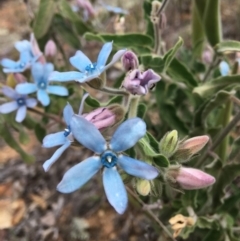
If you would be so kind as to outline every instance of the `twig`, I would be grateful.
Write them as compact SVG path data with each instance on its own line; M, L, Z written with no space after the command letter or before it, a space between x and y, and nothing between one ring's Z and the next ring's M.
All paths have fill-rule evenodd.
M164 225L156 216L152 211L148 209L144 209L145 212L149 214L149 216L153 218L166 233L171 239L171 240L176 241L175 237L174 239L173 237L169 230L164 226ZM139 203L144 207L145 205L143 201L128 187L126 187L127 190L130 195L134 197L137 201Z
M164 11L168 3L168 0L164 0L162 3L161 7L157 13L157 16L159 16L161 12L162 13Z

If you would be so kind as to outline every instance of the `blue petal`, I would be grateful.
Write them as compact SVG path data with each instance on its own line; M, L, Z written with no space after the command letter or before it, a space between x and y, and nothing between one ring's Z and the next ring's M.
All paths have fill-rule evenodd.
M15 117L16 122L20 122L19 123L23 121L25 119L27 111L27 107L25 105L20 107L19 107L17 111L16 118Z
M107 42L109 43L105 43L102 48L98 56L97 63L97 67L101 70L106 64L108 58L112 50L112 48L113 42Z
M50 104L50 99L46 91L41 89L40 88L37 92L37 98L41 103L43 106L46 106Z
M137 160L123 155L120 155L118 158L118 165L126 172L131 175L144 179L151 180L157 177L159 173L158 170L154 167L142 161Z
M34 98L29 98L27 99L26 100L26 105L27 107L32 108L36 106L37 104L37 100Z
M20 67L12 68L3 68L3 72L6 73L19 73L25 71L26 68L25 67L23 68L19 66Z
M73 135L76 139L79 142L84 146L98 154L102 153L106 148L106 143L103 137L97 128L91 123L82 117L75 115L74 114L71 120L70 125Z
M128 49L122 49L124 50L120 50L115 53L112 59L102 70L103 71L104 71L116 63L123 55L127 50Z
M26 65L22 67L24 68L25 68L25 69L29 67L31 63L32 55L30 50L28 51L24 51L20 53L20 63L24 63Z
M62 181L58 184L57 189L59 192L66 193L70 193L80 188L81 187L93 177L98 171L101 167L101 162L99 157L91 157L74 166L67 171L63 177Z
M42 64L38 62L36 64L35 62L32 66L31 71L34 81L37 83L43 80L44 73L44 69L43 64Z
M230 70L228 63L224 61L221 61L221 62L219 66L220 68L220 72L222 76L227 76Z
M115 167L111 168L105 168L103 172L103 184L106 195L109 202L119 214L123 214L127 207L128 199L125 187L121 178Z
M53 94L61 96L68 96L68 89L62 86L48 86L47 88L47 92L51 94Z
M15 48L20 52L31 50L31 46L29 41L25 40L21 41L19 41L15 43Z
M68 103L65 107L63 111L63 113L64 119L68 127L70 124L71 119L74 114L74 112L72 106Z
M56 71L55 71L51 73L48 79L50 81L55 81L64 82L71 81L75 80L82 79L85 75L79 72L73 71L65 72L61 72L63 73Z
M81 79L75 80L80 83L84 83L98 77L101 73L102 71L101 72L93 73L94 74L84 75Z
M2 58L1 65L4 67L10 69L16 69L14 68L18 67L19 63L15 61L5 58L3 60Z
M89 60L89 59L82 51L78 50L74 56L69 59L70 63L76 68L80 71L84 73L86 71L85 68L89 65L93 63Z
M20 83L22 84L18 84L15 89L19 94L29 94L33 93L37 91L37 87L35 83Z
M0 113L4 114L9 113L15 111L18 107L18 105L16 101L12 101L12 102L5 103L1 105L0 106Z
M17 92L10 87L8 86L3 86L2 89L3 94L8 97L12 99L14 99L18 97L18 96Z
M55 134L50 134L44 137L43 142L43 147L48 148L49 148L65 144L68 140L64 135L64 131L60 131L62 132L53 133Z
M57 160L62 154L71 144L71 142L69 141L64 144L64 145L57 149L51 158L44 162L43 167L46 173L49 170L53 163L54 164Z
M124 151L130 148L136 144L136 142L144 136L146 132L146 125L144 121L142 119L138 118L132 118L122 123L117 129L113 135L111 140L110 143L110 147L113 151L118 152Z
M46 81L47 81L50 75L54 70L54 65L51 63L47 63L43 66L44 72L44 79L46 79Z

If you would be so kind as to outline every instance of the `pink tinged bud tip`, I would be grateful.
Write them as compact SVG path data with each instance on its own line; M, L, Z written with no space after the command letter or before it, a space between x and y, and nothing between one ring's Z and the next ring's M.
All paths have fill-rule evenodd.
M181 187L182 188L188 190L199 189L207 187L215 183L215 178L212 176L198 169L191 168L181 167L176 178L176 180Z
M108 109L106 108L99 108L87 114L83 114L83 117L87 120L95 125L98 129L102 129L113 125L115 122L116 117L115 114Z
M48 40L48 41L45 46L44 52L45 56L53 57L55 56L57 52L57 48L55 42L52 40Z
M180 149L190 149L192 154L198 153L207 143L209 141L209 137L206 135L202 135L204 136L199 136L191 138L187 140L180 144L179 150Z
M131 51L126 51L122 57L121 62L122 60L122 64L125 70L125 71L134 70L132 69L137 69L139 65L138 59L136 55Z
M25 76L19 73L14 73L14 77L18 84L19 83L25 83L27 80Z

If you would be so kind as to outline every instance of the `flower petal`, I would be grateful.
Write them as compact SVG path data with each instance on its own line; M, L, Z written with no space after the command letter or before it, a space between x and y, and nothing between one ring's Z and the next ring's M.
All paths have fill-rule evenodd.
M70 125L73 135L76 139L76 140L89 149L99 154L106 150L106 143L103 137L99 131L93 124L86 120L84 118L74 114L71 120Z
M54 86L48 86L47 88L47 92L51 94L54 94L60 96L68 96L68 89L66 87L60 86L56 86L52 85Z
M112 48L113 42L108 42L104 44L100 52L99 53L97 61L97 66L100 70L104 68L106 64L108 58L112 50Z
M18 84L15 89L16 89L16 91L20 94L29 94L33 93L37 91L37 87L35 83L20 83L22 84Z
M16 69L14 68L18 67L19 63L10 59L4 58L3 60L2 58L1 65L4 67L10 69Z
M37 100L34 98L30 98L26 99L26 106L32 108L36 106L37 104Z
M51 73L48 79L50 81L55 81L64 82L71 81L75 80L82 79L85 75L79 72L73 71L65 72L61 72L55 71Z
M157 177L159 173L157 169L149 164L145 163L145 162L134 159L127 156L121 155L118 158L118 165L126 172L131 175L141 178L149 180L151 180Z
M102 166L101 163L100 158L95 156L87 159L74 166L67 171L63 177L62 181L58 184L57 189L59 192L66 193L70 193L80 188L94 176Z
M63 113L64 119L68 127L70 124L71 119L74 114L74 112L72 106L68 103L65 107L63 111Z
M54 134L48 134L48 135L44 137L43 141L43 145L42 146L46 148L49 148L65 144L67 142L67 138L64 135L64 131L60 131L62 132L52 133Z
M44 162L43 167L46 173L50 168L58 159L62 154L71 144L71 142L69 141L64 144L64 145L57 149L51 158Z
M115 53L110 63L107 64L109 65L106 65L104 69L103 70L103 71L107 69L116 63L123 55L127 50L128 49L122 49L124 50L120 50Z
M118 172L117 171L116 167L112 167L114 168L105 168L103 172L103 184L106 195L109 202L119 214L123 214L127 207L128 199L125 187L121 178Z
M15 48L20 52L31 50L31 46L29 41L25 40L21 40L23 41L19 41L15 43Z
M20 122L19 123L23 121L25 119L27 111L27 107L24 105L25 106L20 106L17 111L16 118L15 117L16 122Z
M230 70L228 63L225 61L221 61L220 65L219 66L221 75L223 76L227 76Z
M10 87L8 86L3 86L2 89L3 94L8 97L12 99L14 99L18 97L18 95L16 91Z
M85 68L89 65L93 63L89 60L89 59L82 51L78 50L74 56L69 59L70 63L76 68L80 71L84 73L86 71Z
M76 82L83 83L84 83L98 77L101 73L99 72L91 74L87 75L84 75L81 79L77 79Z
M16 101L12 101L12 102L5 103L1 105L0 106L0 113L4 114L9 113L15 111L18 107L18 105Z
M42 64L38 62L36 63L35 63L32 65L31 72L35 83L39 83L37 82L42 81L43 75L44 75L44 71L43 64Z
M146 125L144 121L142 119L138 118L132 118L122 123L117 129L113 135L111 140L110 143L110 147L113 151L118 152L124 151L130 148L136 144L136 142L144 136L146 132Z
M41 103L43 106L46 106L50 104L50 99L46 91L41 89L40 88L37 92L37 98Z

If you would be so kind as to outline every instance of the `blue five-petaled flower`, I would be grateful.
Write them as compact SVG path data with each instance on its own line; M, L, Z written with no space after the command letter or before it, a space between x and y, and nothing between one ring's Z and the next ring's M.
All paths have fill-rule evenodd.
M34 65L33 63L31 70L34 81L34 83L22 83L17 85L16 87L16 91L21 94L28 94L33 93L37 91L37 98L41 103L43 106L47 106L50 102L50 97L49 99L48 93L57 95L62 96L68 96L68 91L65 87L61 86L49 85L49 81L48 79L50 74L53 72L54 68L53 64L49 63L43 64L39 63L35 63Z
M62 82L75 80L78 82L83 83L91 80L99 76L103 72L116 62L124 54L126 50L119 50L113 57L110 63L106 65L107 60L112 50L112 42L109 42L104 44L98 56L97 62L92 63L89 59L82 51L78 50L74 56L69 59L70 63L77 69L81 72L76 71L62 72L55 71L50 75L49 80L56 81L64 81Z
M40 55L38 56L34 55L30 41L24 40L15 43L15 47L18 51L20 54L20 58L18 61L14 61L6 58L2 59L1 64L4 68L3 67L3 72L8 73L16 73L25 71L28 68L40 57Z
M12 112L16 110L17 110L16 118L14 119L18 122L22 122L25 119L27 110L27 107L33 108L34 107L37 105L37 100L33 98L27 98L27 96L25 95L20 95L13 89L7 86L4 86L2 89L3 94L8 97L12 99L13 99L13 101L0 105L0 113L5 114Z
M51 158L44 162L43 167L45 171L48 171L52 164L56 162L57 160L66 149L70 146L73 139L71 132L70 123L70 121L74 113L74 112L71 105L67 104L63 111L63 114L66 125L66 127L64 131L59 132L52 134L47 135L43 140L43 147L48 148L49 148L61 145L61 147L57 149Z
M107 198L110 203L118 213L122 214L126 210L127 204L127 194L122 180L117 170L118 166L130 175L149 180L156 178L159 173L156 168L144 162L134 159L122 154L121 153L135 145L137 141L145 135L146 131L146 124L139 118L129 119L120 125L113 135L109 143L108 144L95 126L82 117L74 115L70 122L70 128L75 139L84 146L93 151L96 155L88 158L68 170L65 174L62 180L57 186L57 190L63 193L69 193L74 191L81 187L90 179L103 167L103 184Z

